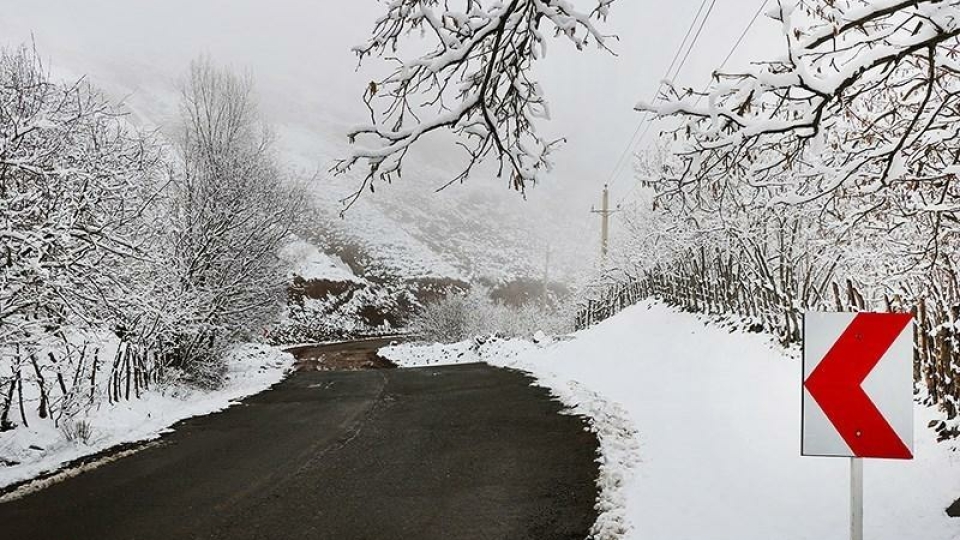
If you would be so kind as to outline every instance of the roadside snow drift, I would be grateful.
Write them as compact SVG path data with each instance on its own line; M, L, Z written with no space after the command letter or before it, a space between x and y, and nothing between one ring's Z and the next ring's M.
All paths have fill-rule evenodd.
M146 393L142 398L113 404L102 403L73 421L84 421L89 430L84 437L68 437L66 429L55 427L51 421L40 422L35 419L29 426L0 434L0 488L53 471L74 460L91 455L121 444L152 440L167 432L172 425L184 419L220 411L251 395L264 391L282 380L292 368L294 359L291 355L272 347L254 344L244 344L233 348L227 363L228 369L224 386L214 392L205 392L177 385L170 385L159 390Z
M576 334L572 340L539 345L517 341L441 346L403 345L382 350L381 354L403 367L480 361L530 371L575 411L591 417L601 443L600 519L595 529L596 537L665 540L844 540L848 539L849 460L834 458L804 458L800 456L801 361L762 335L734 333L656 303L641 303L595 328ZM927 425L939 412L918 405L915 410L915 461L865 461L865 537L874 540L955 540L960 538L960 520L948 518L944 509L960 495L960 455L951 444L937 443Z

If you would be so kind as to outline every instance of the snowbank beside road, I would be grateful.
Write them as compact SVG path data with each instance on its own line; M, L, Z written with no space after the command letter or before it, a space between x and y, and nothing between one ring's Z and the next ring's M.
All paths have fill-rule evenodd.
M703 323L697 316L677 312L657 303L643 303L594 328L577 334L573 340L539 345L518 341L433 346L402 345L381 350L381 354L402 367L479 361L530 371L577 412L590 415L599 434L603 456L601 515L601 538L624 538L687 540L845 540L848 536L848 460L833 458L803 458L799 455L801 362L762 335L737 333ZM950 444L939 444L926 425L940 413L917 405L915 460L910 462L873 460L865 462L865 537L877 540L957 540L960 536L960 521L947 517L944 510L960 493L960 455Z
M148 392L142 398L108 405L104 403L74 421L83 421L89 429L86 442L79 440L68 440L64 429L55 427L52 421L33 421L31 425L0 434L0 488L53 471L74 460L91 455L121 444L156 439L174 424L186 418L208 414L227 408L241 399L263 391L282 380L292 368L294 360L292 356L275 348L256 344L246 344L235 347L227 363L228 371L224 385L220 390L208 392L176 386L170 386L159 391Z

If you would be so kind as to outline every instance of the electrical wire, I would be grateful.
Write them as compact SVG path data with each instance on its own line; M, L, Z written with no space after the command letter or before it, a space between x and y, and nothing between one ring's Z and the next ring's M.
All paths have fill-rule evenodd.
M666 74L658 87L657 93L650 103L655 103L659 97L660 90L663 86L663 80L676 79L685 65L696 45L716 4L716 0L705 0L701 4L701 8L688 29L687 35L675 55L675 59L683 51L687 38L696 26L696 32L680 62L676 67L676 71L671 74L674 63L672 63ZM643 141L653 122L648 112L636 130L637 134L646 122L646 127L640 137L634 142L635 137L630 140L615 168L607 184L611 186L616 185L620 178L619 174L627 156ZM699 17L707 1L709 1L709 6L703 18ZM699 26L696 25L699 20Z
M770 0L762 0L758 8L752 18L739 37L734 45L724 59L719 69L723 69L743 42L749 31L759 18L762 13L764 8L769 1Z
M687 43L694 31L696 24L707 5L710 0L702 0L698 10L690 24L684 36L675 53L671 62L652 97L651 102L655 101L659 96L660 91L663 86L663 81L669 78ZM649 125L647 115L649 113L644 113L644 117L642 118L616 163L606 183L609 186L615 185L619 178L618 174L624 162L634 147L634 141L639 142L643 137L637 139L646 122L649 130Z
M760 4L753 16L725 57L718 70L722 70L727 64L741 45L748 34L750 30L759 18L769 0L761 0ZM639 183L625 195L618 200L618 206L638 189ZM652 120L647 120L647 128L637 141L637 146L642 142L652 123ZM680 68L678 70L678 75L691 51L692 47L688 49ZM703 28L702 24L700 29L694 39L694 44ZM632 138L629 148L634 144ZM711 4L711 9L708 14L712 11L713 4Z

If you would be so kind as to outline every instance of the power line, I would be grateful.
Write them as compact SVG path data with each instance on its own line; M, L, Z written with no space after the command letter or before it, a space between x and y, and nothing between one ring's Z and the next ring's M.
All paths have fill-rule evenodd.
M725 57L718 70L722 70L727 64L741 45L752 27L758 20L769 0L761 0L760 4L753 16ZM638 186L635 186L630 192L619 199L617 204L618 206L631 195L636 191ZM637 141L637 146L642 141L653 121L647 122L647 128ZM681 65L681 70L683 65L692 48L690 48L684 58L684 62ZM698 38L700 33L698 30L697 36ZM697 101L698 104L702 96ZM711 11L713 6L711 3ZM701 24L701 31L703 27ZM679 69L677 74L679 75Z
M696 23L709 0L702 0L699 9L687 30L683 39L678 47L670 64L666 72L664 79L668 78L681 54L685 45L693 32ZM659 93L659 88L663 86L663 79L659 83L657 93L652 99L655 99ZM712 4L709 10L712 10L713 6ZM707 17L709 17L709 13L708 11Z
M761 0L761 3L751 19L738 38L736 42L730 50L717 70L718 72L724 68L740 46L747 35L749 31L759 18L769 0ZM696 100L695 105L699 104L703 97L701 94Z
M646 127L643 132L637 140L635 148L643 141L650 129L653 124L653 119L647 116L645 123ZM627 194L619 198L616 204L619 207L626 198L634 192L635 192L639 183L636 184Z
M664 79L668 79L683 51L685 46L693 33L697 23L709 0L702 0L700 6L677 49L671 62L664 76L659 83L651 100L651 102L655 101L659 96L660 89L662 88ZM644 113L644 117L640 121L636 129L630 138L619 159L618 159L607 183L615 185L618 179L617 175L624 161L634 147L634 142L637 138L646 121L650 120L647 117L648 113ZM649 130L649 122L647 125Z
M694 30L696 24L704 10L709 0L702 0L698 9L674 55L672 60L664 75L658 83L658 87L649 101L654 102L659 98L659 94L664 84L664 80L670 79L674 68ZM635 146L642 140L649 128L650 122L649 113L644 112L642 118L617 162L610 176L608 183L616 184L619 179L618 175L627 157ZM647 123L647 128L638 140L637 137L645 122ZM715 3L716 0L711 0Z
M759 18L769 0L762 0L756 12L735 43L721 64L719 69L723 69L736 51L742 43L749 31Z
M668 80L678 77L695 47L716 4L716 0L703 0L700 9L691 24L684 39L681 43L671 65L663 79ZM653 124L653 120L647 112L645 115L632 138L630 140L615 168L608 183L615 186L620 177L618 175L624 162L624 158L643 141ZM659 92L663 85L662 80L656 94L651 100L653 104L659 97ZM675 62L686 46L686 51L678 66ZM702 19L699 17L708 1L710 2L706 12ZM688 47L686 41L693 32L695 27L696 31ZM639 133L645 122L646 126L639 138L636 138L636 133ZM625 197L622 197L618 200L623 201ZM676 71L672 71L676 64ZM699 20L699 26L696 25Z
M674 77L678 78L682 69L690 55L704 28L707 20L712 12L716 4L716 0L712 0L709 9L700 26L695 36L693 41L687 51Z
M632 189L626 194L619 199L617 203L617 207L620 207L624 201L634 194L638 190L641 185L640 181L635 183Z
M703 0L700 9L691 24L684 39L675 55L675 60L683 50L687 40L696 27L696 32L691 40L681 61L676 67L676 71L671 75L675 62L671 65L660 84L655 95L650 102L655 103L659 97L659 92L663 85L663 80L675 79L682 71L691 53L694 49L716 4L716 0ZM649 131L654 120L645 112L645 117L641 122L617 164L608 182L611 186L616 185L620 178L618 175L624 162L625 157L631 153L643 140ZM637 140L636 135L643 126L645 120L647 127ZM699 16L709 1L709 6L702 20ZM696 25L699 20L699 26Z

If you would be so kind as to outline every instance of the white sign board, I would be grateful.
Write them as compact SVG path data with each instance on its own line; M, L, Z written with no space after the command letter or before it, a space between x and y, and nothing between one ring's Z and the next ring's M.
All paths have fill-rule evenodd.
M803 354L802 455L870 458L913 459L913 324L910 314L866 313L807 313L804 318Z

